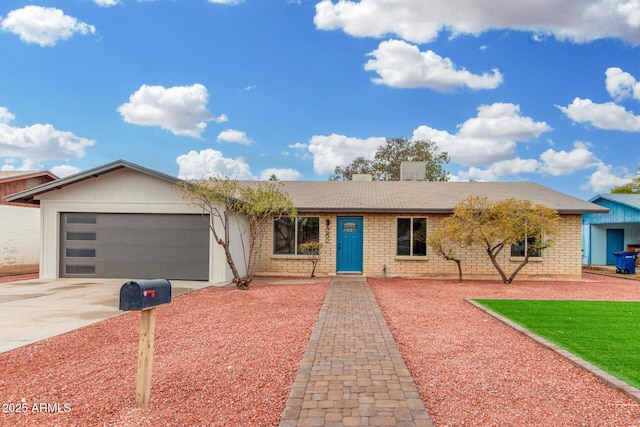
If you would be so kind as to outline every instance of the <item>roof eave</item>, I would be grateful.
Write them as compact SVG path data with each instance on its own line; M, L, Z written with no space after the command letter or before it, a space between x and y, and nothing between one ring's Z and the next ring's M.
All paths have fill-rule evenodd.
M574 209L564 209L558 210L558 214L569 215L594 214L605 214L609 212L609 208L605 208L601 209L582 209L578 210Z
M637 206L633 204L622 201L612 197L607 197L606 193L605 195L600 195L596 196L590 200L588 200L592 203L595 203L595 200L601 199L616 203L623 206L627 206L628 207L636 210L640 210L640 207Z
M370 208L354 207L338 208L316 207L296 207L297 211L303 213L379 213L402 214L453 214L454 208L435 208L426 209L404 208ZM605 214L610 210L606 208L600 209L559 209L558 213L562 215L579 215L588 213Z
M426 213L452 213L454 209L426 209L404 208L376 208L354 207L342 207L338 208L326 207L296 207L298 212L332 213Z
M0 183L5 183L19 181L32 178L41 177L48 177L55 181L60 178L52 173L48 171L38 171L40 172L35 172L12 176L4 179L0 179Z

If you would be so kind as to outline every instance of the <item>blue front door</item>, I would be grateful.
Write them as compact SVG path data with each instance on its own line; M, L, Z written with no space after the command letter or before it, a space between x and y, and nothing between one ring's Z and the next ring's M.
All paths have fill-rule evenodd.
M624 251L624 229L606 229L606 246L607 256L606 261L607 265L616 265L616 258L613 254L613 252Z
M338 273L359 272L363 271L363 217L337 217L337 264L336 268Z

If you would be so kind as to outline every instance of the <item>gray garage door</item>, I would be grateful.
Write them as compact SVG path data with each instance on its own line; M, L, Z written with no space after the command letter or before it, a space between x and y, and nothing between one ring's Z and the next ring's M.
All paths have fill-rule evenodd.
M60 277L139 278L159 278L189 280L208 280L209 260L209 230L208 225L201 215L122 214L61 213L61 253Z

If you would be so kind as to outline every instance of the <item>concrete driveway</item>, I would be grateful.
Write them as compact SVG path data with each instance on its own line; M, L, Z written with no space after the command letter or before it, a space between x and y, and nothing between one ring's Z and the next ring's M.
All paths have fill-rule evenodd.
M4 283L0 283L0 353L101 321L125 313L119 310L119 288L129 279L37 279L24 281ZM171 281L173 298L189 292L214 285L210 282L196 281Z

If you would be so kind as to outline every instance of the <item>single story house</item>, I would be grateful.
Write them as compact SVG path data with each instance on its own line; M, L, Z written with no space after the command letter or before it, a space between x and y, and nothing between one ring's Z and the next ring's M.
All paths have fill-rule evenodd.
M616 260L613 252L624 251L640 251L640 194L601 194L591 199L590 202L609 209L608 214L583 214L583 264L588 265L616 265Z
M44 171L0 171L0 274L12 274L37 271L40 254L40 212L37 205L25 203L9 203L4 201L5 196L37 186L58 179L54 174Z
M358 273L373 276L395 275L440 276L456 275L455 265L431 253L426 242L427 237L461 200L473 195L485 195L494 201L512 197L530 200L557 209L561 216L560 235L556 237L557 246L545 250L521 272L522 276L579 278L581 273L582 214L608 212L605 208L532 183L425 182L421 181L378 182L373 181L293 181L281 183L298 209L298 218L275 218L264 238L257 274L308 275L312 269L309 260L300 250L300 243L318 240L322 245L320 259L316 270L317 274ZM199 209L182 199L175 185L178 179L119 159L115 162L10 196L8 200L40 204L42 212L42 239L41 276L46 278L61 277L161 277L219 282L231 280L222 248L214 242ZM470 250L462 255L465 275L498 277L487 256L482 251ZM515 266L522 259L524 246L515 246L503 253L501 262ZM231 246L238 258L243 255L239 228L232 226ZM240 225L246 225L242 218L235 218Z

